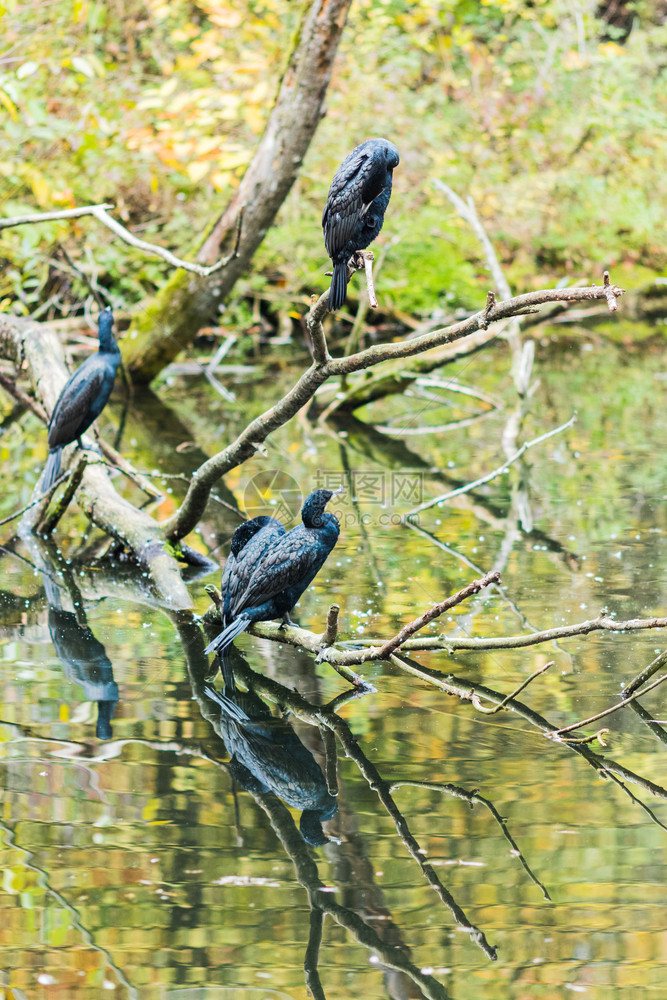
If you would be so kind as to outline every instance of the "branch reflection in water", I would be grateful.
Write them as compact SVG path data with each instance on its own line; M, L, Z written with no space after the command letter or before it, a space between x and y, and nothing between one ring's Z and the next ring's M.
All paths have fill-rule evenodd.
M382 971L391 997L414 996L446 998L446 991L433 975L412 962L409 947L386 902L371 862L372 848L352 808L343 782L336 797L335 741L325 740L328 758L324 770L287 719L273 716L269 702L311 727L316 741L323 730L333 736L392 820L404 848L459 925L491 959L496 949L488 943L482 931L471 923L437 875L392 796L402 786L424 787L486 806L499 824L511 852L546 899L549 892L532 872L499 814L489 799L458 786L435 782L420 782L396 773L384 779L337 710L356 697L372 698L372 693L349 690L328 704L319 705L252 669L240 655L234 658L222 693L210 697L209 664L204 652L206 640L196 619L188 612L178 613L163 608L178 632L183 645L188 681L202 714L217 736L211 741L172 739L168 741L132 739L156 750L203 758L227 771L268 817L272 828L294 866L298 882L305 891L310 910L309 937L304 943L306 982L314 997L325 997L319 971L324 922L328 915L371 953L371 963ZM106 592L146 605L151 600L138 573L134 593L130 575L114 582L112 570L90 582L80 566L50 566L46 554L37 566L51 581L62 578L74 607L77 630L82 628L83 603L99 599ZM665 789L579 744L563 742L558 750L577 754L598 772L612 781L657 823L657 818L625 786L631 781L647 792L666 798ZM468 702L474 694L498 705L505 697L491 688L425 668L402 655L402 669L413 669L421 677L428 671L433 683ZM513 697L504 707L545 735L556 729L547 719ZM83 752L88 767L120 754L128 740L116 740L97 748L87 742ZM323 882L312 845L323 846L336 877L336 886ZM82 760L82 744L58 740L60 748L49 755L74 762ZM100 654L96 662L111 665L95 639L88 644ZM302 810L300 833L289 808ZM63 595L49 593L52 613ZM341 905L335 892L345 892L345 905ZM69 648L69 657L77 663L81 658ZM22 739L34 739L34 733L25 733ZM41 602L41 593L31 600Z
M273 717L256 691L265 679L253 671L235 648L229 665L248 689L247 693L234 692L234 704L240 703L255 715L250 725L234 720L230 729L230 716L207 693L206 677L210 670L201 631L188 613L171 613L184 646L189 678L202 713L219 733L229 750L235 749L229 771L238 780L240 762L245 789L267 815L273 829L294 865L297 878L306 891L311 912L309 939L306 946L304 966L307 987L315 998L325 998L318 968L324 916L329 915L360 944L372 952L372 961L392 984L390 996L414 996L414 985L419 989L418 997L446 1000L448 994L433 976L420 970L411 960L399 929L382 903L380 890L373 886L373 894L385 911L380 921L364 919L352 908L340 905L333 898L334 889L323 882L308 844L313 842L305 834L313 829L309 822L304 832L304 813L298 831L290 812L275 793L278 788L284 801L301 807L316 798L318 815L310 807L311 820L321 824L336 807L336 800L328 791L325 776L310 753L285 721ZM319 708L274 681L270 681L272 700L314 725L337 717L329 707ZM336 859L341 863L349 845L330 843L328 849L344 856ZM363 692L352 691L337 700L339 706L345 701L364 696ZM278 733L278 739L271 743L273 733ZM261 740L252 739L260 732Z

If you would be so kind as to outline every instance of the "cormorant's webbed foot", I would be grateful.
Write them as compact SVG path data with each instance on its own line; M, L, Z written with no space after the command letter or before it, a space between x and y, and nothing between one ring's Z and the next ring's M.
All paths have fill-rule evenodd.
M280 629L283 629L290 625L294 626L295 624L291 619L288 612L283 614L281 625L280 624Z

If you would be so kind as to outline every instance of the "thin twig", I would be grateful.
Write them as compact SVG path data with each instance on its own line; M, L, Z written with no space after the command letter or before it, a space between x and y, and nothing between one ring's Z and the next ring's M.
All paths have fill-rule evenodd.
M140 472L111 445L102 438L98 436L98 445L106 460L102 464L123 474L140 489L150 497L156 500L162 499L164 495L162 491L158 489L146 478L148 474Z
M607 301L609 310L614 313L618 308L618 304L614 286L611 285L609 272L605 269L603 276L603 284L605 296Z
M340 608L339 604L333 603L329 608L326 627L321 642L323 648L334 645L338 632L338 623Z
M225 267L238 253L242 219L242 209L239 217L236 244L231 254L219 260L214 265L205 266L183 260L177 257L167 249L158 245L149 243L135 236L106 211L113 208L113 204L100 204L71 209L17 216L0 220L0 229L22 225L92 216L122 239L126 243L147 253L159 256L176 268L181 268L205 277Z
M472 705L479 711L485 714L495 714L505 708L506 705L527 687L530 683L553 665L555 661L549 661L548 663L534 671L531 675L509 694L499 704L495 704L492 708L488 708L482 705L478 694L474 693L471 698Z
M48 419L46 411L39 403L19 386L16 381L17 375L12 376L5 372L0 371L0 385L16 400L24 407L47 423Z
M430 609L403 627L396 635L380 646L377 655L378 659L388 659L394 651L413 635L442 614L491 584L500 582L500 574L496 571L492 571L480 579L474 581L470 584L445 600L436 604Z
M576 723L570 725L556 730L549 735L556 738L564 734L590 724L619 710L637 698L641 697L667 680L667 674L664 674L651 684L641 690L634 693L626 697L616 704L605 710Z
M626 697L634 693L655 673L667 662L667 650L662 652L645 668L623 688L624 694Z
M59 210L48 212L34 213L2 219L0 219L0 229L27 224L38 224L43 222L54 221L76 218L93 215L95 211L100 210L104 211L114 208L113 204L106 203L93 206L85 206L76 208Z
M373 270L374 252L365 250L367 251L360 251L360 255L363 259L365 272L369 307L373 309L379 308L374 286Z
M455 497L473 490L480 486L485 484L496 478L504 472L513 464L521 458L526 451L572 426L577 418L575 413L569 420L561 425L525 443L510 456L500 467L472 482L427 501L410 510L403 516L403 520L407 520L421 512Z
M21 509L0 520L0 526L8 523L18 518L37 505L43 503L46 499L51 497L59 486L71 475L71 470L65 470L54 482L46 493L40 493L39 496L32 500Z
M487 294L487 299L482 322L482 329L488 329L489 323L489 317L496 303L496 296L494 291L490 290Z
M88 454L83 450L78 458L63 494L50 512L47 510L46 514L41 523L35 528L35 532L45 537L50 536L65 513L81 483L88 461Z

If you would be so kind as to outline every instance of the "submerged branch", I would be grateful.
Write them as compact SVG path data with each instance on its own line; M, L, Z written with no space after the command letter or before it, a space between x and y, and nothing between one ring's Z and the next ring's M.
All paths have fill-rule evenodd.
M523 444L500 466L489 473L471 482L423 503L412 509L404 515L404 520L411 518L423 511L457 496L471 491L491 481L501 475L524 455L526 451L572 426L577 418L574 413L569 420L555 428Z

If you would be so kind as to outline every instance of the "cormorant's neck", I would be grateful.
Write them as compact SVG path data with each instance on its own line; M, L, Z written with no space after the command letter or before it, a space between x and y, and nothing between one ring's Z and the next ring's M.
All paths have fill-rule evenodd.
M113 320L111 316L103 314L100 318L98 327L99 345L99 351L102 353L120 353L117 343L113 334Z
M308 511L307 515L302 517L302 521L306 528L313 529L322 527L324 522L324 513L321 509L320 511Z
M339 523L335 515L325 511L321 511L319 514L312 516L307 519L303 517L303 522L306 527L310 529L320 529L327 528L334 523L337 527Z

